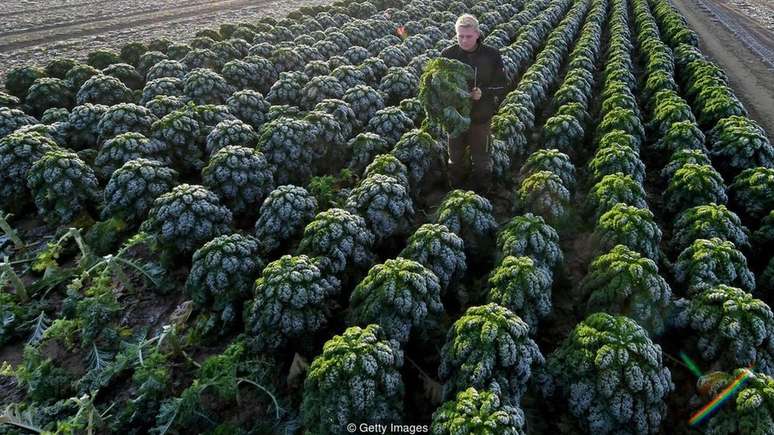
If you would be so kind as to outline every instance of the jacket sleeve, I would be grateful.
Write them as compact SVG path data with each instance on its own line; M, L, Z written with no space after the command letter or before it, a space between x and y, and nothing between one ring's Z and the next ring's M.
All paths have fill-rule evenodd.
M494 50L492 55L493 69L493 73L492 78L488 92L494 99L495 106L499 106L500 103L504 98L508 90L509 84L505 72L502 58L498 50Z

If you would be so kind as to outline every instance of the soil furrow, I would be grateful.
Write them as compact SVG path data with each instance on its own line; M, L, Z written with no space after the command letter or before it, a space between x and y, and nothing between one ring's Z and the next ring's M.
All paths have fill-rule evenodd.
M99 24L95 26L89 26L82 24L61 26L56 28L61 29L72 27L73 29L66 33L57 33L53 30L44 30L26 34L17 38L0 38L0 51L13 50L47 43L53 41L59 41L92 35L159 22L164 22L180 18L200 16L212 12L219 12L225 10L241 9L253 3L249 0L225 0L214 2L204 2L201 6L190 10L164 14L156 12L145 12L137 16L142 17L131 21L125 21L114 23ZM96 22L104 23L104 19L95 19ZM273 4L278 2L267 2ZM40 34L35 36L36 32Z
M112 30L103 27L117 22L97 23L92 25L101 26L99 30L94 30L81 37L54 35L30 44L19 44L17 49L0 49L0 84L8 70L25 65L43 65L52 59L66 57L82 60L88 52L98 49L109 49L119 51L122 46L130 42L146 42L154 38L166 38L176 42L189 42L198 30L208 28L215 29L223 23L251 22L265 16L281 18L289 11L302 6L328 4L330 0L262 0L243 3L241 7L225 8L221 7L216 9L200 7L196 13L176 16L167 15L148 22L133 22ZM104 5L106 14L117 13L116 7L130 3L136 0L117 0L111 3L111 7ZM163 2L168 5L179 1L177 0ZM27 38L38 36L34 34L26 34ZM0 44L9 43L0 39Z
M755 33L754 30L757 26L748 21L744 21L737 13L730 9L721 10L721 7L710 1L699 0L703 7L705 9L718 20L732 33L738 38L751 50L760 57L763 62L768 64L770 67L774 67L774 52L771 48L770 41L766 42L768 38L763 41L760 40L760 32Z
M78 19L69 21L57 21L60 17L54 17L47 22L32 25L29 27L4 32L0 32L0 39L9 36L41 32L74 26L98 22L106 22L121 19L150 14L162 14L169 11L178 11L182 9L191 8L203 5L212 4L212 0L201 0L197 2L191 2L183 6L174 6L165 8L161 5L153 6L128 12L111 15L106 15L98 11L93 11L92 15ZM223 0L224 2L230 0Z
M720 23L707 11L701 8L697 0L671 0L672 4L682 13L691 28L700 35L700 48L707 57L723 68L729 77L729 84L750 113L751 118L758 122L766 131L770 141L774 139L774 83L771 79L772 71L768 66L758 55L754 53L724 25ZM702 0L715 4L715 0Z
M105 1L97 2L93 1L89 2L76 3L53 6L47 6L46 9L47 12L55 11L63 9L71 9L82 6L95 6L100 4L109 3L114 3L111 1ZM17 10L13 11L0 12L0 18L5 18L18 15L22 15L35 14L40 12L40 8L34 8L30 9Z

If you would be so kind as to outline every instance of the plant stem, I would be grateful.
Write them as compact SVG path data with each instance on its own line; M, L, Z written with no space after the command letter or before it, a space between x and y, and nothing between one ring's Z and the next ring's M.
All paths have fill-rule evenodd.
M66 235L72 236L80 250L84 260L90 259L92 256L91 250L82 238L80 230L76 228L70 228Z
M256 387L260 389L270 396L273 402L275 407L276 419L279 420L280 418L280 408L275 396L266 388L251 380L246 378L237 378L237 385L242 382L247 383Z
M27 259L12 261L7 262L7 264L12 265L23 264L33 262L37 259L33 258L27 258Z
M20 302L26 302L29 300L29 296L26 287L10 265L9 260L7 256L5 256L3 261L0 265L0 271L2 272L2 276L6 276L10 280L16 291L16 295Z
M26 250L26 246L18 235L17 231L11 227L7 220L14 215L10 214L3 216L0 212L0 227L3 231L10 239L14 244L17 250L22 251Z

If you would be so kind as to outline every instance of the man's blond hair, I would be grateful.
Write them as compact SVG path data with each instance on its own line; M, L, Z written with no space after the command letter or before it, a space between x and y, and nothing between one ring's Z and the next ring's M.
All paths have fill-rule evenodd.
M470 28L476 31L480 32L479 23L476 17L470 14L463 14L459 16L455 24L455 29L464 28Z

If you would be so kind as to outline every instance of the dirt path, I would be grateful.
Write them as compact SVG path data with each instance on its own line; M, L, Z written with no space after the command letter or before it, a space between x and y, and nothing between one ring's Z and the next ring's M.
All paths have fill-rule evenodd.
M731 8L755 21L760 25L773 32L774 32L774 0L722 0L724 6Z
M33 17L12 17L20 22L16 25L0 22L0 87L4 80L6 72L12 68L25 65L45 65L51 58L68 57L84 60L87 53L98 48L119 49L128 42L145 42L153 38L167 38L176 42L188 42L199 29L216 28L222 23L251 22L264 16L283 17L289 12L302 6L329 4L331 0L194 0L186 2L182 0L154 0L139 8L134 6L139 0L114 0L110 2L94 1L90 2L72 1L65 4L52 0L52 4L45 12ZM12 1L8 4L0 4L0 13L14 15L30 8L28 2ZM99 9L100 18L96 19L90 4Z
M217 1L201 0L184 7L139 11L127 13L95 17L86 19L41 26L29 29L23 29L0 33L0 50L10 50L33 46L57 40L71 39L126 28L186 17L206 15L212 12L228 9L241 9L254 2L250 0L233 0ZM277 2L265 2L268 7Z
M8 11L0 12L0 18L5 18L20 15L32 14L40 11L39 7L34 8L18 9L13 9ZM70 9L75 7L88 5L91 6L97 6L99 2L89 1L78 3L73 3L65 4L61 5L49 6L45 9L49 12L57 10L66 9ZM108 1L104 1L101 3L108 3Z
M57 14L52 14L40 17L36 21L26 14L23 18L24 21L0 32L0 38L5 39L9 36L41 32L49 30L60 29L64 32L70 27L81 24L111 22L120 19L130 19L138 15L155 14L163 15L182 10L190 10L197 6L211 4L213 0L199 0L194 2L190 2L183 6L156 4L140 8L122 9L117 9L112 13L105 14L95 7L64 17ZM68 15L75 9L74 8L67 11Z
M766 59L752 49L738 36L733 33L732 29L745 38L751 38L752 44L759 44L758 50L762 49L763 54L774 52L774 36L764 27L755 25L752 20L747 19L731 9L722 7L718 0L671 0L688 21L689 26L700 35L700 47L705 55L725 70L729 77L730 85L750 113L751 118L758 122L766 131L770 141L774 141L774 69L767 64L774 59ZM702 7L705 3L713 10L711 11Z

